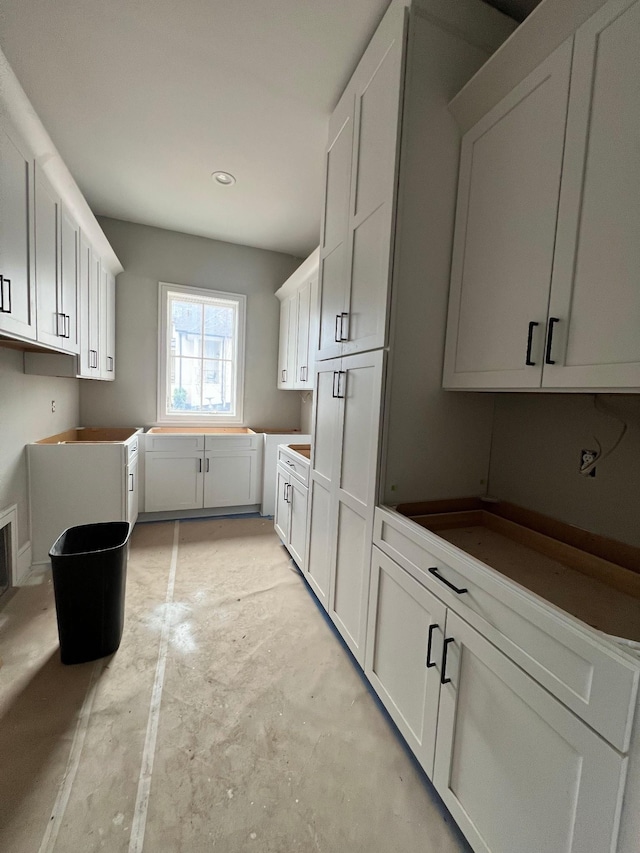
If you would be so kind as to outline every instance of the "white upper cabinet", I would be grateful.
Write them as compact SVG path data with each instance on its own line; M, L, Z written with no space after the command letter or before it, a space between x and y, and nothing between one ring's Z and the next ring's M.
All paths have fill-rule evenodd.
M114 275L123 269L84 199L26 97L10 67L0 52L0 248L0 337L26 342L24 365L25 373L74 377L113 378L114 359L115 317L109 307L114 305ZM104 367L99 353L101 275L106 276L104 298L107 309L103 325ZM85 242L80 246L80 228Z
M465 135L462 147L448 327L445 385L449 387L536 387L540 384L561 175L572 44L569 40Z
M100 260L83 234L81 234L80 243L80 346L79 375L84 378L100 378L101 372L99 354L100 342Z
M277 387L281 389L313 390L314 386L314 369L315 339L318 322L317 291L319 251L317 248L287 280L275 294L281 302L280 307L280 330Z
M100 378L110 381L115 380L115 304L116 290L115 277L106 269L101 266L100 275L100 345L99 349L100 359Z
M80 232L78 226L72 217L62 204L61 217L61 242L60 253L61 259L60 282L61 307L64 318L64 338L62 346L66 351L77 354L79 350L79 327L78 322L79 288Z
M0 333L33 340L36 336L35 282L31 265L30 248L33 213L33 168L30 153L25 143L7 123L0 124Z
M59 261L61 204L59 196L51 186L41 169L36 164L35 171L35 263L37 306L37 338L39 342L57 346L65 339L65 318L62 307L60 283L60 266Z
M640 286L640 214L636 192L640 175L637 142L640 132L640 94L635 73L640 47L640 1L611 0L463 136L443 385L448 388L493 389L640 390Z
M543 386L551 388L612 388L640 390L640 87L638 83L638 59L640 55L640 1L612 0L576 32L563 175L549 313L551 318L558 318L543 375Z
M320 321L317 343L317 359L324 359L385 346L388 295L390 275L403 64L407 14L403 4L394 3L390 7L363 56L331 119L326 157L325 192L321 245L320 294Z

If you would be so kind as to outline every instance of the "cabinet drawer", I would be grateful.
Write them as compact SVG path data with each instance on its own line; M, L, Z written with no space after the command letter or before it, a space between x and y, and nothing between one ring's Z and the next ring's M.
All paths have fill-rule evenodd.
M175 452L198 451L204 450L204 435L167 435L146 433L145 436L145 451Z
M429 531L394 512L377 508L374 525L374 543L494 644L505 652L510 658L617 748L624 751L628 748L637 691L640 665L600 634Z
M242 434L234 434L212 435L208 434L204 436L205 445L204 446L206 450L220 451L233 450L250 450L257 449L262 442L262 435Z
M285 469L302 483L308 485L309 471L310 465L308 461L304 461L296 454L279 447L278 456L278 464Z

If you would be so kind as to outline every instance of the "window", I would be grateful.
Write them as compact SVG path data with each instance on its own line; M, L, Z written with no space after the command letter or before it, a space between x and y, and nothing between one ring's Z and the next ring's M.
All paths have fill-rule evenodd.
M159 303L160 317L158 411L158 422L176 423L189 421L225 424L242 423L243 405L244 331L246 296L165 283L160 283Z

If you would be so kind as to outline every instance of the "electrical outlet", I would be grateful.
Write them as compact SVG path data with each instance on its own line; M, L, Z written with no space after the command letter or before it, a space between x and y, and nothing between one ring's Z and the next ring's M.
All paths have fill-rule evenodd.
M595 477L596 473L596 469L595 466L591 467L597 459L599 455L598 450L582 449L580 457L580 473L584 475L584 476Z
M56 402L57 401L53 400L51 402L51 412L54 413L55 413L56 409Z

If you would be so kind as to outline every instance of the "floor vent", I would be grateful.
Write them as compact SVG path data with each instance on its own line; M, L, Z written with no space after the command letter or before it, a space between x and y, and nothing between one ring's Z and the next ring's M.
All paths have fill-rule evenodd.
M0 511L0 596L14 585L17 571L17 507L15 506Z

